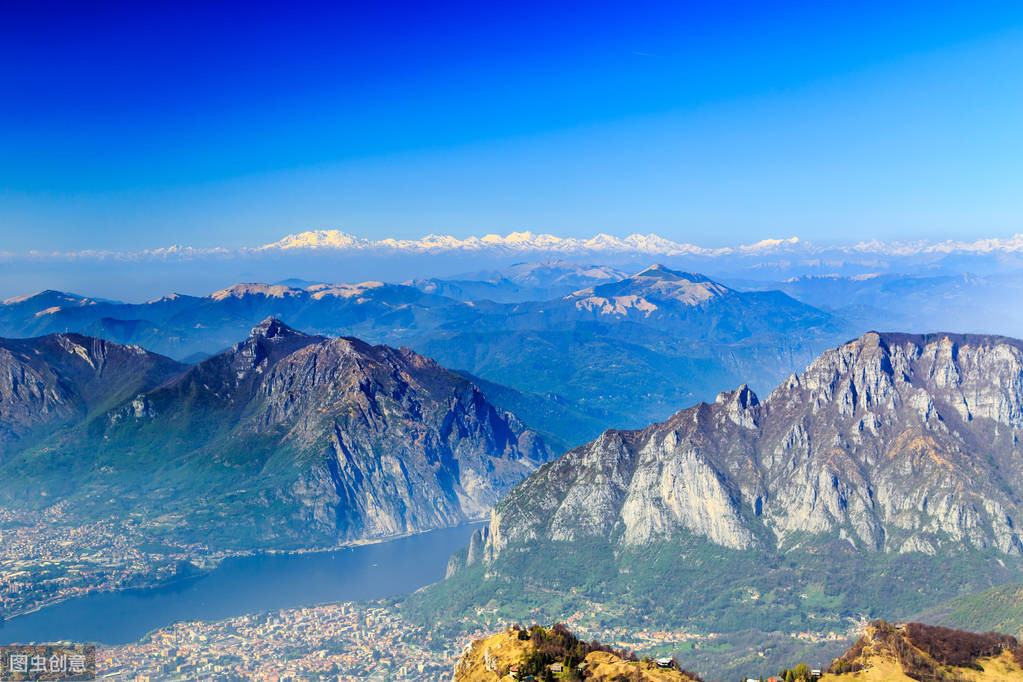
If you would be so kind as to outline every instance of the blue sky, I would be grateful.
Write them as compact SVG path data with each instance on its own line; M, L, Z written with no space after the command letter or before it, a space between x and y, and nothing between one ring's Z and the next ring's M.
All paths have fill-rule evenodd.
M0 223L1 251L153 248L177 243L204 247L258 245L306 229L339 228L365 237L417 237L433 232L460 236L528 229L568 236L654 232L672 239L717 246L790 235L816 241L1003 236L1023 231L1023 6L1018 3L641 3L361 3L176 6L12 2L0 27Z

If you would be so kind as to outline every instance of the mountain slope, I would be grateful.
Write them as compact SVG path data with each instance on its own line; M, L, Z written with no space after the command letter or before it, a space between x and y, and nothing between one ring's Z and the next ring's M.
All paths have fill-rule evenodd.
M231 547L320 545L449 526L480 518L504 491L551 456L544 442L510 414L494 409L474 385L409 350L368 345L354 338L325 338L297 332L271 318L253 329L248 339L200 363L166 385L139 394L77 428L18 454L10 462L21 474L0 487L0 500L9 505L38 504L41 498L24 494L32 486L46 493L42 501L69 500L83 519L110 514L108 499L119 498L118 514L167 515L166 534L177 539L201 537L211 544ZM54 476L72 465L75 477Z
M1023 410L1023 342L999 337L870 333L821 355L805 372L790 377L761 402L748 387L722 393L715 402L680 411L666 421L637 431L613 430L543 466L513 489L495 508L488 528L476 535L467 551L453 556L447 581L408 600L409 613L453 617L573 619L573 625L595 632L631 632L635 641L652 630L702 635L715 645L685 654L691 665L705 675L771 674L796 655L820 662L829 661L855 624L871 616L910 617L957 597L1023 579L1018 522L1021 513Z
M0 339L0 462L4 459L5 452L25 445L25 439L31 440L62 426L75 423L124 401L139 392L154 388L184 371L183 365L135 346L124 346L75 334L57 334L33 339Z
M182 359L220 352L262 319L273 316L318 334L355 336L369 342L409 347L451 368L528 395L550 396L551 402L567 405L566 420L551 431L557 440L577 446L610 425L631 428L666 418L677 405L711 398L720 390L744 380L757 389L772 386L824 350L854 333L844 321L777 292L739 292L702 276L655 266L628 277L612 269L560 263L514 265L498 279L499 289L507 279L515 286L560 292L580 282L587 286L555 298L509 303L455 300L465 294L442 287L419 283L415 286L367 282L359 284L315 284L300 288L284 284L239 284L201 298L172 296L136 306L71 298L62 306L56 293L0 307L0 333L31 335L71 328L120 342L138 344Z
M930 682L952 682L960 680L992 681L1023 680L1023 650L1014 637L994 633L980 634L915 623L892 625L882 621L874 621L866 628L866 632L847 653L833 662L828 672L821 679L830 682L845 680L883 681L896 680L920 680Z
M801 376L794 375L761 404L747 387L718 396L718 401L679 412L666 422L635 432L609 431L589 445L569 453L525 481L495 509L487 555L493 560L507 544L531 537L566 539L594 535L623 544L642 544L685 531L733 549L790 544L804 535L834 534L863 550L934 553L940 546L966 544L1018 555L1023 549L1014 520L1022 517L1023 467L1018 466L1023 425L1023 342L994 337L916 336L872 333L821 356Z
M976 632L997 631L1023 636L1023 583L1008 583L974 594L964 594L915 616L914 619L925 623L965 629Z
M465 649L455 665L451 682L475 682L522 679L532 676L549 679L586 679L595 682L611 682L621 680L640 682L692 682L700 679L693 674L680 669L676 661L665 659L660 664L649 660L638 661L634 654L594 642L587 643L579 640L561 624L549 629L534 625L526 630L516 626L482 639L471 642Z
M826 275L794 277L780 282L743 281L743 288L780 290L803 302L871 326L881 325L906 331L922 331L937 328L976 332L996 332L1018 337L1023 336L1023 313L1017 307L1004 305L1003 301L1019 299L1023 287L1023 277L1018 270L995 274L978 274L955 271L938 274L917 275L886 273L863 274L854 276Z
M562 260L552 259L534 263L518 263L502 270L476 272L448 278L434 278L413 280L408 283L425 292L439 294L461 301L488 300L507 303L554 299L593 285L624 279L628 276L625 272L606 266L580 264Z

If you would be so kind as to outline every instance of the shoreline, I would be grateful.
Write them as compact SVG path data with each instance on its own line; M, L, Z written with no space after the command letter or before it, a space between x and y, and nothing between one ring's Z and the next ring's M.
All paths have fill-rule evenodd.
M7 616L0 620L0 634L5 624L22 617L48 609L73 600L103 594L140 592L167 587L204 578L219 567L224 561L239 558L262 556L281 556L331 553L347 549L375 545L438 531L462 528L487 524L487 518L472 520L460 525L414 531L376 538L355 540L328 547L316 548L243 550L222 554L200 567L189 560L185 560L196 569L196 573L163 581L117 589L95 589L71 596L57 598ZM151 635L154 630L141 637ZM334 602L325 602L317 606Z

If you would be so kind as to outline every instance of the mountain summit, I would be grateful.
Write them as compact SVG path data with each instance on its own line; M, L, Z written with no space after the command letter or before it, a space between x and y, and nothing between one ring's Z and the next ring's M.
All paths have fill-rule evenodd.
M571 294L568 298L574 301L577 308L581 310L598 311L602 314L623 316L633 313L640 313L648 317L657 311L661 314L670 314L671 308L702 306L715 299L738 294L732 290L701 275L673 271L662 265L654 265L630 277L618 281L587 288Z
M613 431L549 464L514 489L494 510L484 557L491 562L511 545L538 537L565 541L594 535L624 545L642 545L688 532L733 549L790 545L810 537L834 538L866 551L934 553L948 547L993 548L1010 555L1023 553L1017 520L1023 519L1023 502L1014 491L1023 489L1020 443L1023 438L1023 342L999 337L870 333L820 356L803 374L793 375L761 403L746 386L639 431Z
M871 332L821 354L805 371L788 377L762 400L745 384L640 430L611 430L540 468L511 490L494 508L489 526L449 562L449 579L428 591L417 608L447 609L455 615L497 601L508 618L580 619L595 629L716 633L716 651L688 649L685 658L702 673L729 680L751 671L771 672L813 646L820 665L841 652L836 635L867 614L906 619L964 595L1023 579L1023 546L1019 529L1023 511L1023 342L994 336L886 334Z
M250 334L250 338L280 339L299 336L305 337L306 335L294 330L276 318L272 317L268 317L253 328Z
M155 387L185 371L185 366L136 346L125 346L76 334L55 334L33 339L0 339L0 464L4 461L7 451L23 447L57 429L87 418L112 407L138 393Z
M249 337L226 351L187 368L173 363L170 381L143 382L107 362L105 381L124 381L136 391L87 414L82 411L60 422L71 425L34 448L9 447L17 477L0 468L0 504L23 507L68 502L81 520L120 514L168 515L176 521L162 530L168 538L239 548L326 545L455 525L482 518L503 492L552 456L545 442L511 414L494 408L475 385L410 350L370 345L353 338L326 338L297 332L274 317L255 325ZM111 344L79 337L19 341L28 359L38 350L69 344L71 355L95 363L91 349L103 349L108 359L128 352ZM154 361L138 348L135 363L123 365L126 372ZM78 476L60 477L61 462L74 461ZM26 496L25 486L44 493ZM113 497L119 501L115 511L107 504ZM39 401L47 395L42 383Z

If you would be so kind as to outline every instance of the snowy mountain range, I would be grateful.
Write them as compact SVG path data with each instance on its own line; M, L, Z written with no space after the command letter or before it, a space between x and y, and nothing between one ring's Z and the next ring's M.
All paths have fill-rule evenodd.
M358 237L340 230L312 230L286 236L280 240L259 247L259 251L286 251L300 249L371 250L389 250L413 252L480 251L535 253L626 253L671 256L707 256L743 255L752 256L786 252L801 253L823 253L874 254L891 256L946 255L957 253L1023 253L1023 232L1008 238L989 238L970 241L949 240L936 242L926 240L893 242L865 241L850 245L815 245L795 237L779 239L764 239L753 244L712 248L689 243L672 241L654 234L632 234L624 238L602 233L589 238L560 237L550 234L537 234L529 231L513 232L505 236L490 234L480 237L473 236L463 239L448 235L428 235L420 239L404 240L389 238L375 240Z
M414 254L464 253L504 255L525 254L534 257L540 254L562 255L569 254L641 255L715 258L728 256L759 257L777 254L812 255L844 254L848 256L917 257L941 257L958 254L973 255L1023 254L1023 232L1004 238L995 237L972 240L946 240L882 241L874 239L850 244L817 244L795 237L763 239L754 243L714 247L676 241L653 234L636 233L623 237L602 233L589 237L562 237L551 234L525 231L460 238L452 235L430 234L418 239L374 238L361 237L338 229L317 229L288 235L276 241L258 246L245 246L237 248L177 245L133 251L94 249L71 252L31 251L27 253L0 251L0 262L13 262L26 259L185 260L212 256L223 258L279 253L320 252L382 252Z
M811 243L794 236L733 245L701 240L677 241L654 234L562 236L521 231L503 235L463 236L436 234L410 239L358 235L340 230L324 229L296 233L260 246L258 240L244 245L176 245L139 250L34 251L25 253L0 252L0 298L16 296L34 288L89 292L91 296L140 302L173 291L199 296L237 282L277 282L298 276L305 280L324 282L376 280L397 281L444 279L443 295L462 300L490 297L485 285L462 290L455 280L490 281L490 277L462 277L459 273L496 272L519 264L555 260L586 262L625 272L635 272L656 261L677 271L703 272L719 281L740 280L779 282L795 277L832 275L855 276L876 273L922 276L947 275L1007 275L1023 270L1023 233L1009 237L966 240L894 242L870 241L842 244ZM528 284L516 297L549 298L573 289L542 290Z

